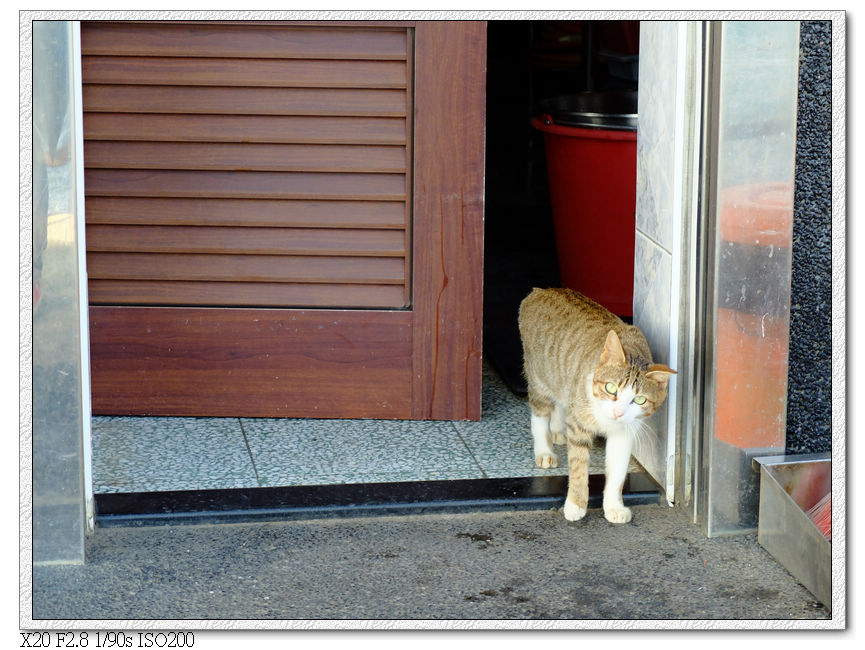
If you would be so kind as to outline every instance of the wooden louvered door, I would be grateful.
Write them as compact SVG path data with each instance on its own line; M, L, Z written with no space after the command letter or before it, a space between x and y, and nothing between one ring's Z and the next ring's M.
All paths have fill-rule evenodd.
M89 282L93 413L231 416L474 419L480 417L480 371L485 29L483 23L171 23L83 23L82 29L87 267Z

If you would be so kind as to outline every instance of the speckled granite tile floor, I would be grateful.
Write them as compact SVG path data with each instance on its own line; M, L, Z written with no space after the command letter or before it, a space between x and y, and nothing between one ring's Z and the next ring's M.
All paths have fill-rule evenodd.
M564 447L560 448L560 468L543 470L534 466L526 400L512 393L487 363L483 370L483 415L480 422L461 422L232 418L94 417L92 421L94 493L106 493L341 484L483 478L504 478L566 474ZM592 473L603 474L603 446L592 451ZM640 471L639 465L633 464L632 471Z

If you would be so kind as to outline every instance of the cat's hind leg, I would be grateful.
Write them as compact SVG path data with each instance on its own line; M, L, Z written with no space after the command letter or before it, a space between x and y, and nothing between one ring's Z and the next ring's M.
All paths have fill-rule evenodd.
M567 411L565 407L556 402L550 416L549 428L553 444L560 445L566 444L567 439L566 434L566 419Z
M537 387L529 384L529 403L531 411L531 431L533 439L534 455L537 466L543 468L554 468L558 466L558 458L551 446L550 419L553 409L553 402L538 391Z

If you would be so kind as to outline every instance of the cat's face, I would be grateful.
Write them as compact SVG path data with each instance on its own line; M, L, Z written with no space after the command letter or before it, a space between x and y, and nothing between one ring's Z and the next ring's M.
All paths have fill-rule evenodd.
M617 367L606 365L597 368L593 376L592 389L596 410L606 421L628 424L636 420L650 416L663 402L667 395L667 381L658 381L646 377L646 373L632 366Z
M657 410L666 398L669 379L676 372L661 364L652 364L645 368L628 363L618 338L612 330L608 335L604 352L593 374L591 388L596 416L609 422L626 425L649 416Z

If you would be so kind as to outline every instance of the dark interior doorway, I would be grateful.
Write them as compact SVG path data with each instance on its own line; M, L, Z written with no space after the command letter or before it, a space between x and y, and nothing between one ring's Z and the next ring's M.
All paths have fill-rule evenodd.
M484 353L514 393L526 393L521 369L522 359L516 316L520 300L535 286L556 286L560 284L542 134L528 124L540 101L550 97L584 91L637 90L639 21L491 21L488 26L485 252L484 283Z

